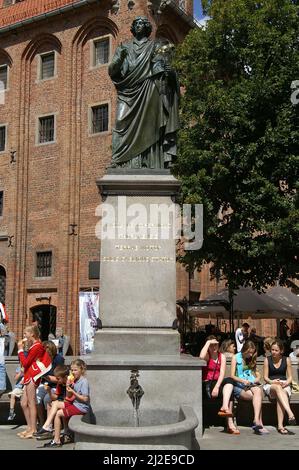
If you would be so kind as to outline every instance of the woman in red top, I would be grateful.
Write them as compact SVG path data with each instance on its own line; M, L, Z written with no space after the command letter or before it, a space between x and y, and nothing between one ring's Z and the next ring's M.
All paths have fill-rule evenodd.
M16 434L20 437L25 438L33 438L33 434L37 431L36 427L37 423L36 391L36 388L39 383L39 378L36 382L34 378L36 374L31 366L45 354L45 350L39 338L39 331L37 326L30 326L25 328L24 334L24 338L18 342L18 354L21 365L24 367L24 389L21 404L27 424L27 428L26 431ZM24 353L24 346L26 343L30 345L27 356Z
M205 344L200 353L200 359L204 360L208 363L202 370L203 392L203 396L209 399L222 398L222 405L217 415L227 418L227 432L231 434L240 434L239 430L235 427L233 420L232 405L231 397L233 389L233 382L231 378L224 378L226 366L226 359L225 355L219 352L219 343L214 335L210 335L207 339ZM210 396L207 392L207 385L210 390Z

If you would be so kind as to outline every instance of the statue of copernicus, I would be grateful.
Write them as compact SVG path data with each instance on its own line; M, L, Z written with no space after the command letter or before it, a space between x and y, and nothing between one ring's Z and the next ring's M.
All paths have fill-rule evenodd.
M147 17L139 16L132 22L131 30L135 39L118 47L109 66L109 74L118 92L116 124L113 130L112 157L112 167L160 169L168 168L176 155L176 134L179 127L178 107L179 95L179 86L177 74L171 66L171 59L174 46L166 40L149 40L152 27Z

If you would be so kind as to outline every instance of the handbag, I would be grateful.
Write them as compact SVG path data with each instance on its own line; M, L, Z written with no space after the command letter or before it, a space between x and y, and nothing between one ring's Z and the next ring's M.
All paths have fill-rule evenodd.
M207 399L212 399L212 391L215 386L216 382L217 382L214 378L217 366L218 365L219 355L218 356L215 365L212 378L211 380L206 380L208 381L203 382L205 394Z

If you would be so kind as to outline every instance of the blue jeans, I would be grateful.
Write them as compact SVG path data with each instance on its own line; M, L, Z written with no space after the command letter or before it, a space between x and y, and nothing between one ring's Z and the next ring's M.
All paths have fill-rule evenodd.
M5 364L0 362L0 391L6 390L6 369Z

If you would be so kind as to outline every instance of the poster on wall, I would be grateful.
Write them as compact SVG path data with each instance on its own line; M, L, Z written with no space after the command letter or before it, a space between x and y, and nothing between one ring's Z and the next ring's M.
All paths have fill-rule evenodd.
M83 355L92 353L94 349L94 338L95 332L97 328L99 316L99 292L91 292L93 291L86 292L84 291L79 293L79 307L80 329L80 354Z

